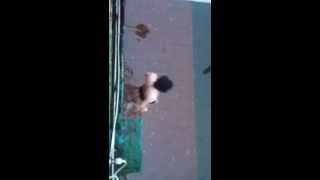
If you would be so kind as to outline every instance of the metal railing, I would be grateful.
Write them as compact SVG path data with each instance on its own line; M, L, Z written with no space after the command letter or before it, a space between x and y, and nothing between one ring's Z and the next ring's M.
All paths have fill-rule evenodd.
M109 173L112 175L108 178L114 180L119 180L117 175L123 167L116 170L117 161L116 163L115 147L116 131L117 122L119 118L119 115L121 111L122 103L121 99L123 95L123 92L121 87L123 79L123 64L121 56L122 54L121 47L122 49L121 40L121 18L122 20L121 13L121 6L122 0L109 0L109 130L111 130L111 139L109 139L109 146L110 150L109 159Z

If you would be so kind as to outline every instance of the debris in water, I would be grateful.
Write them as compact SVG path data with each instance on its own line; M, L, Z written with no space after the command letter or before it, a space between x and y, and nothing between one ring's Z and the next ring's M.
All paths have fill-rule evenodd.
M209 66L203 70L203 74L207 74L211 72L211 65Z
M135 27L127 25L124 25L125 28L130 29L135 31L136 35L143 39L146 38L147 34L151 32L150 31L148 27L144 24L139 24L135 26Z
M137 31L136 29L136 35L137 35L142 38L146 38L146 36L150 31L148 27L146 25L142 24L138 24L136 27Z
M126 61L125 60L124 69L124 75L126 80L127 78L127 80L132 78L134 73L133 74L133 69L128 65Z

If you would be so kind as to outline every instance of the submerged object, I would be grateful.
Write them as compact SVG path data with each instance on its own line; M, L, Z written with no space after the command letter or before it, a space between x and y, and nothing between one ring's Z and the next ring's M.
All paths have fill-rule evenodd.
M137 35L142 38L146 38L147 34L151 31L149 29L146 25L142 24L138 24L136 27L137 31L136 29L136 35Z
M211 72L211 65L209 66L203 70L203 74L207 74Z
M139 24L135 26L133 26L125 25L125 28L132 30L134 30L136 35L141 38L145 39L148 33L150 33L150 29L144 24ZM139 41L140 41L140 39L136 39Z

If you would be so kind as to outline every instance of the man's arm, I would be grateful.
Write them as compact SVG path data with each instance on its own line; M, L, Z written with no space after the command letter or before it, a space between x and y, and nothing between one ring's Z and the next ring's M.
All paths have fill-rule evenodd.
M144 100L141 104L138 109L139 112L147 112L149 110L148 105L149 107L149 102L146 100Z

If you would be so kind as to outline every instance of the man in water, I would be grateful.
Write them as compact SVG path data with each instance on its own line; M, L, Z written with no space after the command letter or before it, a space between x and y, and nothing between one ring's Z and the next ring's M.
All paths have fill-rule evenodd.
M169 91L173 86L173 82L166 76L162 76L158 77L159 76L155 73L153 72L149 72L145 74L145 78L144 83L143 85L139 87L138 94L138 96L135 96L132 103L128 104L127 109L132 109L133 113L137 113L141 115L149 110L150 105L155 104L158 102L158 98L160 93L165 93Z

